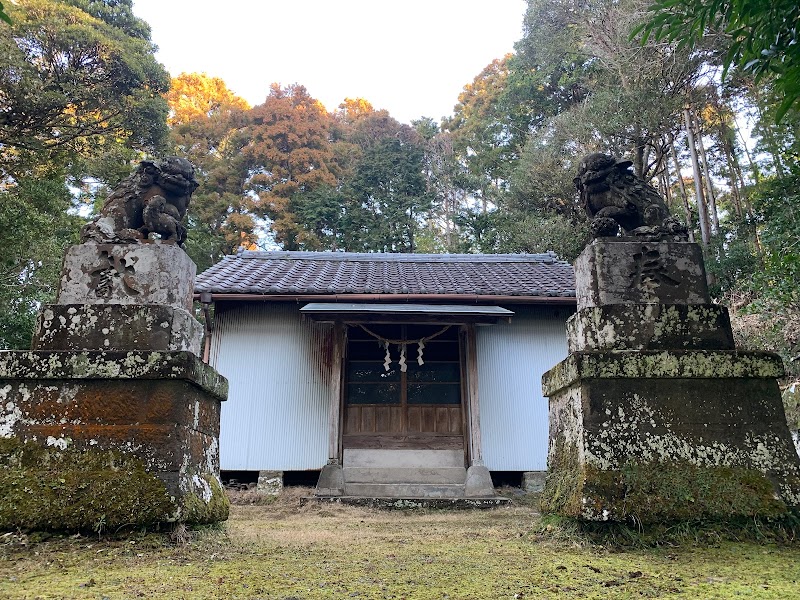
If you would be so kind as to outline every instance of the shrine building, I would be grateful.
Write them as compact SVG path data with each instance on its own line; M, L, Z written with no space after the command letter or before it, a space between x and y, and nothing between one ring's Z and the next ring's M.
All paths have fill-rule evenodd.
M493 496L491 481L545 472L548 446L548 404L541 387L541 375L568 355L564 323L576 308L573 266L549 254L448 255L323 252L243 252L226 258L196 277L195 296L210 318L203 358L230 381L229 397L222 407L220 445L221 471L238 475L274 472L285 477L301 474L317 483L316 495L388 498L452 498Z

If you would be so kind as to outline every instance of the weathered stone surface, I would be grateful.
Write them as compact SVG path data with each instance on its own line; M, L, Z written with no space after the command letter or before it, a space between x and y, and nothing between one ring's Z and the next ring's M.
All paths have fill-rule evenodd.
M32 345L34 350L53 350L70 351L99 350L118 351L147 349L154 351L187 351L199 356L203 338L203 327L186 309L163 305L87 304L46 305L39 315Z
M405 510L424 509L464 510L491 509L510 504L511 499L500 496L496 496L489 498L436 498L432 497L422 498L361 497L347 496L335 496L315 495L315 496L300 498L300 504L321 503L342 504L372 508Z
M466 481L464 487L464 496L468 498L493 498L496 494L488 468L482 465L472 465L467 470Z
M182 249L173 244L153 242L136 244L103 244L87 243L70 247L65 255L57 299L57 304L162 304L191 311L196 266Z
M186 238L186 228L182 225L192 194L198 185L195 178L193 165L184 158L172 156L158 161L142 161L133 173L118 184L103 205L99 215L82 229L81 236L82 241L109 242L137 242L147 239L151 233L158 234L162 239L171 240L182 246Z
M709 304L710 300L701 250L697 244L665 241L648 242L629 238L601 238L594 241L586 247L575 262L577 303L579 310L590 307L620 304Z
M735 346L727 308L722 306L709 304L679 305L647 304L623 305L619 304L586 308L573 315L567 322L568 352L615 350L662 350L666 349L733 350Z
M623 520L632 518L642 521L734 516L773 516L800 509L800 464L789 435L777 382L769 378L660 378L648 379L624 378L576 379L575 384L550 394L550 429L549 470L544 502L549 510L589 520ZM647 497L647 489L640 487L648 472L655 470L674 479L673 486L688 485L684 480L713 482L718 491L708 493L703 502L687 507L691 494L663 483L663 501L658 511L645 508L640 499ZM724 488L728 496L721 505L714 495ZM648 486L654 486L658 476L649 478Z
M104 468L90 467L101 458L116 456L118 461L135 461L144 471L161 481L170 504L166 514L161 504L150 512L122 506L118 509L138 514L136 525L162 521L209 522L227 518L227 504L219 479L219 424L220 402L225 398L227 382L190 353L4 352L0 354L0 440L14 440L13 454L22 445L30 455L37 446L44 452L41 464L15 465L14 480L24 481L29 477L42 477L51 460L66 461L76 476L84 478L87 485L74 488L75 501L88 502L81 490L103 487L102 481L114 470L114 460ZM0 489L0 521L4 520L4 502L19 502L19 489L7 491ZM87 522L67 528L89 529L94 524ZM15 526L30 527L29 521L20 521Z
M283 471L259 471L256 489L258 493L270 496L278 496L283 490Z
M336 464L326 464L323 468L319 476L315 492L315 496L326 497L339 497L344 495L344 489L345 485L342 465Z
M580 203L590 218L590 230L594 236L616 236L620 227L628 235L674 235L686 239L686 226L670 216L668 206L658 192L646 181L629 170L633 163L629 160L619 160L611 156L599 153L593 153L586 156L580 161L577 175L574 181L580 196Z
M773 379L782 377L784 373L781 358L772 353L752 351L723 351L665 350L654 351L574 352L542 376L543 388L545 396L550 396L562 389L582 381L594 379L650 379L667 380L673 378L689 379L740 378L754 378Z
M763 352L736 351L726 309L710 305L702 254L698 245L661 239L605 238L592 242L576 261L578 312L568 323L570 356L543 375L543 389L550 402L550 440L547 477L541 503L545 510L589 520L628 520L638 523L691 519L781 516L800 509L800 462L790 435L776 379L785 373L779 356Z
M528 493L541 493L544 488L547 472L545 471L530 471L528 472L523 472L521 486L522 490Z
M61 352L57 351L0 351L0 380L75 380L79 381L105 379L134 380L186 380L219 400L227 399L228 381L213 369L199 360L197 356L189 352L106 351Z

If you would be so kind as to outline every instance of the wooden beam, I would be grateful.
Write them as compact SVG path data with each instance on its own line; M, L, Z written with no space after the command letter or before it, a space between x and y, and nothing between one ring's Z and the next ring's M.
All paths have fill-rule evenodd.
M333 325L333 346L331 372L331 379L329 403L328 455L328 464L341 464L341 414L343 367L345 353L346 335L346 326L340 322Z
M468 433L469 461L469 466L483 466L481 439L480 418L478 384L478 373L475 325L467 325L465 334L466 348L466 380L467 396L466 400Z

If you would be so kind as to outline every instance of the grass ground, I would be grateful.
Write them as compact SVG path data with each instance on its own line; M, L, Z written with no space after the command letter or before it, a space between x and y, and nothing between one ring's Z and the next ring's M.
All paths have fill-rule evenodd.
M143 534L121 539L75 536L37 540L32 536L8 533L0 539L0 598L112 598L270 598L288 600L327 598L490 599L503 598L800 598L800 544L738 542L705 536L701 543L686 538L678 545L627 547L594 544L558 525L546 525L532 506L520 505L485 511L384 511L334 505L299 505L299 496L310 491L295 488L270 505L234 505L229 522L219 527L174 535Z

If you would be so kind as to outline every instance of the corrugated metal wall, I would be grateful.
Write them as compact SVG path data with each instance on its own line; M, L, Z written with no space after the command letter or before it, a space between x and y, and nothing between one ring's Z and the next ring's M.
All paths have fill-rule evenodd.
M301 317L296 304L287 305L269 302L245 304L227 308L223 303L217 306L210 363L230 382L229 399L222 405L220 444L222 470L306 470L322 468L327 461L327 435L332 327L311 322Z
M564 308L505 306L516 312L510 323L477 328L477 353L482 446L485 464L489 470L506 471L523 471L546 470L548 442L548 401L542 396L541 375L567 356L565 321L571 312Z

